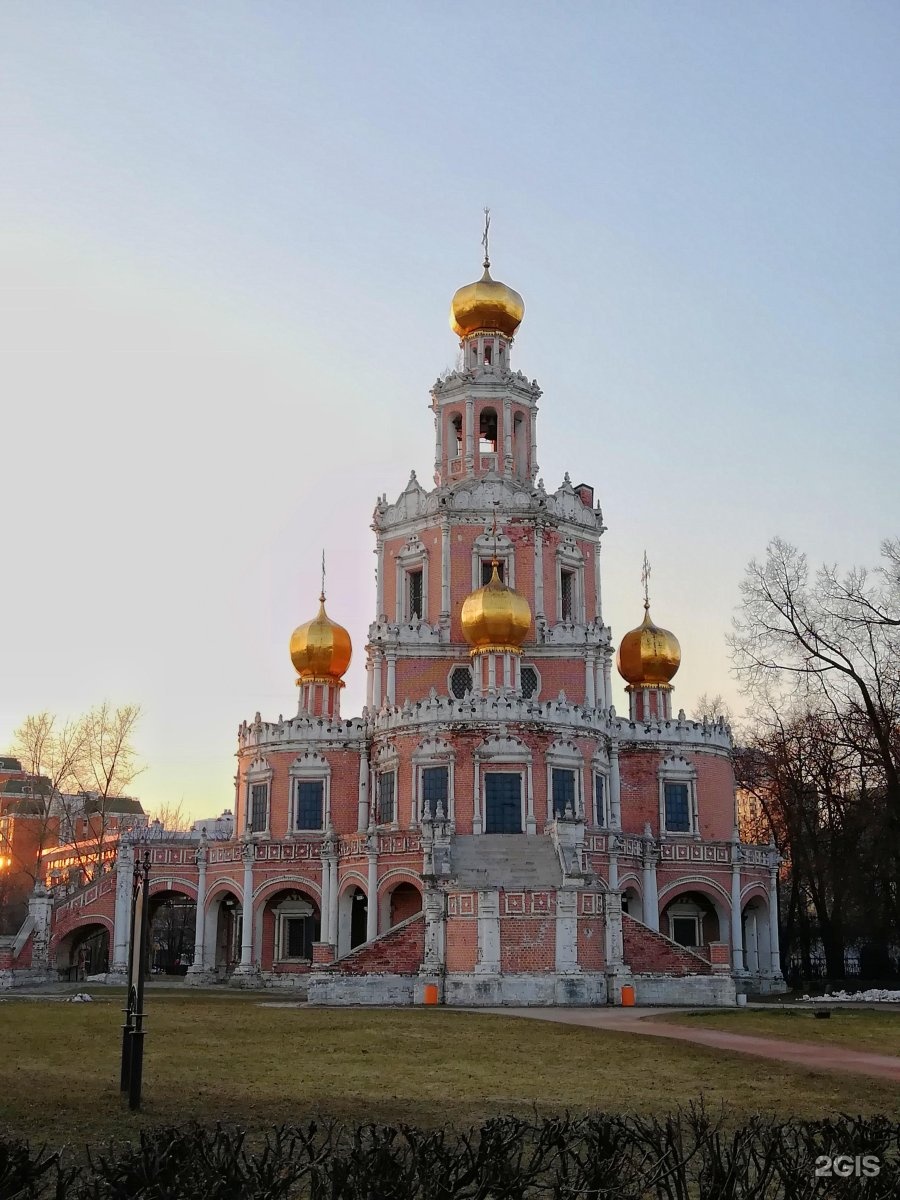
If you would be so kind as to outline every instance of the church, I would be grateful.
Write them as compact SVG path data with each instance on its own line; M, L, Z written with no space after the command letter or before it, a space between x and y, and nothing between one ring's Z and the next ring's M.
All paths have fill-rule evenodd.
M358 717L341 713L341 694L354 651L349 633L327 612L324 585L317 613L296 628L289 642L299 704L293 717L245 722L239 728L234 833L228 841L158 840L152 847L151 896L180 895L196 903L195 949L187 981L295 989L313 1004L580 1005L611 1004L734 1004L737 992L780 990L775 847L741 844L737 828L731 733L723 721L689 720L673 701L681 654L678 639L651 618L646 561L643 617L616 647L604 619L601 580L602 512L591 485L565 479L555 492L546 491L538 469L539 386L513 364L514 339L525 312L521 295L491 276L486 237L483 275L453 295L449 320L460 349L457 365L431 388L434 429L434 486L424 487L414 473L394 501L380 496L374 511L377 575L374 616L364 648L368 703ZM74 896L37 898L18 966L55 965L90 924L108 931L112 975L126 968L134 845L122 838L115 870ZM613 669L625 679L629 712L618 714L610 701Z

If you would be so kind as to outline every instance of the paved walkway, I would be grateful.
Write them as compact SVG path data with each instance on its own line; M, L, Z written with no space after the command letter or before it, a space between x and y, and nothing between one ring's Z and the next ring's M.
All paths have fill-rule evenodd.
M503 1015L542 1020L689 1042L721 1050L746 1054L787 1063L811 1070L825 1070L861 1074L900 1082L900 1057L882 1055L831 1044L788 1041L780 1039L728 1032L721 1030L671 1024L650 1018L668 1015L673 1009L607 1007L591 1009L545 1008L501 1008L476 1010ZM696 1009L682 1009L676 1011L696 1011Z

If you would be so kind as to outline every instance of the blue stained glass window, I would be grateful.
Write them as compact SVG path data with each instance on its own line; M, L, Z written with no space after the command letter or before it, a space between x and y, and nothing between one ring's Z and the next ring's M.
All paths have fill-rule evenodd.
M302 779L297 785L297 829L320 830L323 826L323 812L324 782L320 780L307 781Z

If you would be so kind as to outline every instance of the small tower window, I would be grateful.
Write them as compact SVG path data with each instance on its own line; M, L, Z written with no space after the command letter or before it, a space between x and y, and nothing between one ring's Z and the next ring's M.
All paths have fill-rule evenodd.
M552 798L553 816L557 819L575 815L575 770L552 768Z
M471 670L467 667L457 667L451 672L450 681L450 690L454 698L459 699L463 699L467 693L471 692L473 683Z
M497 414L495 410L487 408L480 413L479 434L479 450L484 453L495 453L497 446Z
M462 432L462 416L458 414L452 417L451 426L455 437L456 449L456 457L460 457L462 454L463 439Z
M564 621L574 621L574 606L575 574L571 571L563 570L560 574L560 588L561 616Z
M493 346L491 342L486 342L484 346L484 365L492 365Z
M378 775L378 815L380 823L387 824L393 824L396 818L395 797L395 786L396 774L394 770L389 770Z
M407 571L407 615L409 620L423 619L423 573L422 569Z
M323 828L323 812L324 780L300 780L297 785L297 815L296 828L302 830L319 830Z
M538 690L538 677L537 670L531 666L523 666L521 669L521 687L523 698L529 699L535 696Z
M482 587L490 582L493 572L493 559L483 559L481 565L481 577ZM497 568L498 576L501 582L505 582L505 562L501 560L497 562Z

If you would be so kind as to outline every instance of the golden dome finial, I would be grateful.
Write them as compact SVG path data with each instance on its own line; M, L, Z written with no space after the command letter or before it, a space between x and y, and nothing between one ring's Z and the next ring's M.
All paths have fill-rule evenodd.
M489 240L490 209L484 208L485 219L482 243L484 250L484 273L479 280L459 288L451 301L450 316L450 327L461 339L479 332L500 333L512 339L523 318L525 309L521 294L490 276Z
M671 688L671 680L678 671L681 660L681 651L679 641L672 632L656 626L650 617L649 580L651 569L648 557L645 550L641 577L644 594L644 618L641 625L624 636L617 652L617 670L631 688L647 687L666 689Z
M323 550L321 587L319 599L319 610L315 618L297 627L290 638L290 651L291 659L298 676L297 684L316 682L329 683L344 687L342 677L348 668L352 657L352 645L348 630L329 618L325 609L325 558Z

